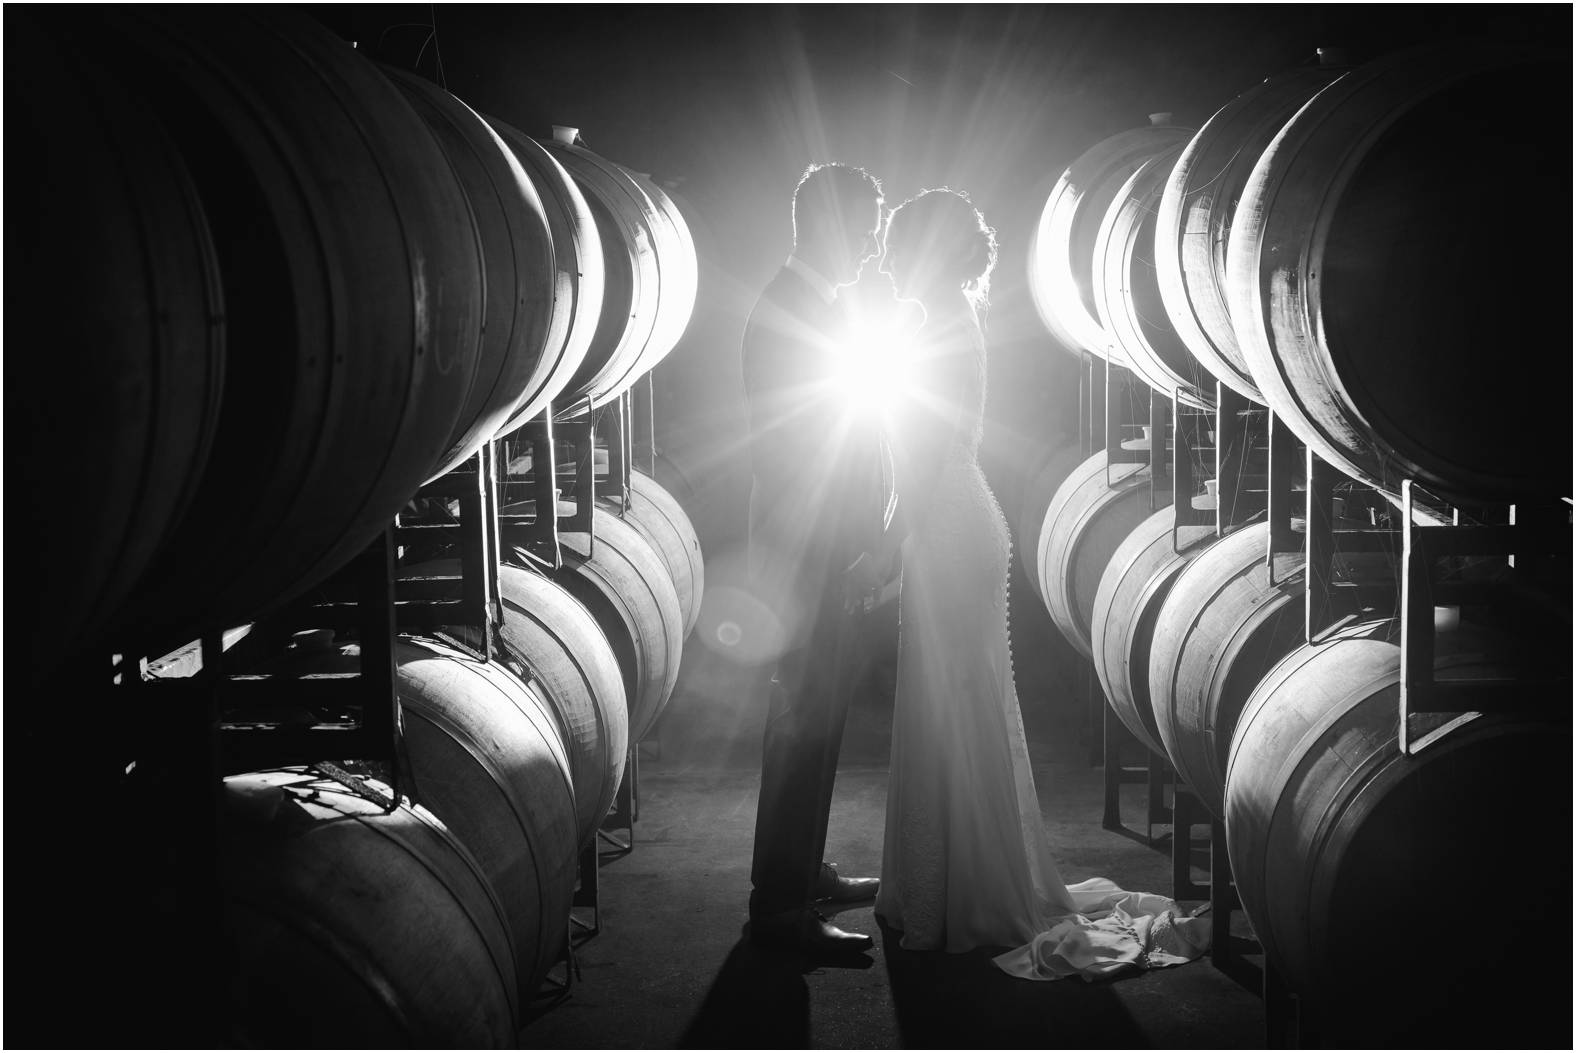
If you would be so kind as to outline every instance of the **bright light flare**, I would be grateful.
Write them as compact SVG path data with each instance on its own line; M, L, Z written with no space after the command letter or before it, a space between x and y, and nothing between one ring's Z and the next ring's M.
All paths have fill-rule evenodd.
M890 414L910 395L912 340L900 325L865 324L853 327L836 348L833 382L848 408L857 412Z

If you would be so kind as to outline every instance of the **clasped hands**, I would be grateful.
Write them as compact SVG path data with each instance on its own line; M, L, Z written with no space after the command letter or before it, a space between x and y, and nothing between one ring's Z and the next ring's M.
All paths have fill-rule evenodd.
M882 590L897 575L900 544L889 531L874 548L863 551L847 569L844 575L844 608L846 612L868 612L874 608Z

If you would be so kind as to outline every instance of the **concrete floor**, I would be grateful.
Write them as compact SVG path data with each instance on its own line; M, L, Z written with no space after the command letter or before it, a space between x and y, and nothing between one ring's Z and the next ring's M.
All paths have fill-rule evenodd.
M577 947L578 977L567 992L542 991L529 1008L520 1045L531 1048L1263 1048L1265 1016L1250 958L1241 984L1206 960L1102 983L1024 981L998 971L987 948L961 955L901 951L894 935L881 930L868 903L840 913L837 923L877 939L863 967L813 967L791 954L756 950L744 937L765 702L763 671L707 637L712 615L706 609L686 645L675 695L640 751L639 810L631 852L605 855L600 871L602 931ZM1016 679L1043 813L1065 881L1105 876L1128 888L1172 894L1170 851L1143 840L1144 786L1128 784L1121 792L1126 833L1102 829L1102 770L1090 764L1088 665L1055 631L1018 567L1011 592ZM830 822L827 859L855 877L880 874L894 675L895 610L889 604L864 624L869 664L848 718ZM726 595L727 561L708 559L707 601ZM1240 944L1251 934L1239 913L1232 926Z
M839 914L838 924L876 936L876 948L861 968L811 967L791 954L756 950L743 937L759 770L700 768L680 751L642 747L639 814L632 851L606 860L600 870L602 931L577 949L580 975L566 993L539 995L521 1035L521 1046L535 1048L1048 1048L1251 1048L1265 1045L1261 999L1206 961L1097 984L1074 980L1036 984L997 971L986 948L963 955L901 951L865 904ZM1138 837L1101 829L1101 771L1081 763L1036 764L1041 803L1066 881L1102 874L1128 887L1170 893L1169 857ZM879 874L886 786L884 765L844 764L836 787L827 854L846 874ZM1123 819L1132 827L1142 816L1142 787L1124 787ZM856 711L850 743L856 755L865 751L870 714Z

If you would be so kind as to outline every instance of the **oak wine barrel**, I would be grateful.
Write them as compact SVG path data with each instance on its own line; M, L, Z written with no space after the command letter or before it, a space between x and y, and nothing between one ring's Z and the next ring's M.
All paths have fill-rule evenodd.
M587 355L560 398L565 407L599 405L628 389L645 369L640 368L660 316L664 252L677 253L677 235L670 220L620 166L581 147L546 139L540 144L570 173L590 208L601 240L605 279L603 307Z
M224 302L207 217L187 166L165 128L123 86L70 44L69 29L27 13L7 13L6 138L13 157L26 159L8 170L9 192L26 206L10 210L6 239L9 354L6 362L7 488L10 494L9 531L28 553L6 566L8 587L29 606L21 645L38 683L66 660L71 649L94 643L196 491L217 425L225 359ZM87 486L67 482L84 469L93 479Z
M234 1041L244 1047L383 1048L513 1048L519 1012L512 951L503 910L474 858L428 810L402 802L393 812L310 770L296 768L244 774L225 779L225 820L220 863L227 932L234 952L227 966ZM373 789L386 795L389 787L368 780Z
M497 664L484 663L432 640L402 640L395 651L411 772L421 798L478 860L504 907L513 939L521 1001L533 995L566 946L570 909L578 874L578 821L574 783L556 715L542 685L522 682Z
M675 588L681 614L681 636L687 638L697 620L704 591L704 562L695 528L677 499L647 474L632 469L630 473L630 502L620 516L641 534L659 555ZM609 500L605 506L615 514L621 513L617 501Z
M631 181L647 195L671 228L671 237L665 237L660 251L661 273L657 322L631 383L642 374L650 371L676 347L687 328L693 312L699 288L699 262L696 244L688 222L677 200L647 175L618 166Z
M550 402L559 399L586 359L598 327L605 294L606 278L601 237L589 204L570 173L536 141L510 125L488 115L487 122L510 149L537 189L547 218L554 252L555 286L551 319L544 360L549 371L540 391L523 402L499 431L505 435L539 416Z
M504 609L499 637L503 650L495 659L531 690L543 693L557 722L575 793L576 844L579 849L590 843L611 806L621 780L630 739L623 677L612 645L588 609L562 586L535 571L503 564L498 571ZM420 596L422 580L459 574L459 562L450 558L398 569L402 595ZM452 626L444 630L470 648L482 644L471 626Z
M1095 669L1109 705L1123 723L1147 748L1164 757L1166 753L1157 727L1148 674L1152 639L1159 630L1161 610L1179 574L1217 540L1213 526L1174 527L1175 512L1167 507L1146 518L1117 547L1102 574L1091 611L1091 645Z
M655 723L670 698L677 678L683 643L683 622L676 589L659 553L637 529L600 506L593 509L594 542L583 534L565 533L559 537L564 566L552 576L591 612L613 646L624 679L630 743L638 743ZM505 527L502 542L506 559L519 541L517 531ZM506 512L533 513L534 501L507 506Z
M1155 230L1159 201L1184 143L1171 143L1145 161L1121 184L1100 226L1095 245L1093 264L1094 297L1103 329L1121 349L1121 358L1149 385L1164 396L1173 397L1194 408L1208 408L1214 405L1214 379L1192 354L1168 318L1157 281Z
M396 682L401 704L408 770L414 795L474 857L501 903L511 933L520 1000L529 999L564 949L577 872L578 838L575 791L558 720L541 684L524 683L496 663L484 663L435 639L402 636L395 642ZM297 650L266 667L275 677L318 677L358 673L361 647L351 642L315 651Z
M418 489L445 451L473 383L482 310L482 256L465 196L448 161L401 93L369 62L310 18L286 8L113 8L73 20L73 31L136 90L175 138L192 173L212 230L224 289L227 351L219 426L209 463L187 513L171 532L130 609L126 631L179 644L207 626L238 624L298 595L364 549Z
M1020 491L1022 495L1014 539L1021 566L1029 583L1042 604L1047 601L1043 591L1043 577L1039 563L1040 549L1038 542L1051 500L1067 476L1085 458L1075 442L1043 449L1033 464L1027 465L1026 480Z
M1164 600L1156 621L1145 675L1159 738L1174 768L1213 816L1223 816L1225 775L1232 732L1247 700L1269 670L1304 639L1304 555L1289 553L1276 555L1273 578L1266 562L1268 526L1261 522L1242 526L1206 549L1182 569Z
M556 283L554 247L542 199L517 157L483 118L459 99L422 76L384 64L380 67L422 118L454 168L474 218L476 234L484 254L484 312L475 382L451 437L450 446L431 473L433 478L447 473L475 454L482 444L494 437L516 410L543 394L556 360L547 353L553 332Z
M1562 910L1569 899L1570 871L1562 861L1540 858L1538 847L1552 834L1564 841L1570 828L1570 766L1547 747L1569 736L1553 713L1432 715L1434 740L1409 757L1398 750L1398 698L1401 655L1389 621L1352 625L1321 643L1295 649L1267 675L1248 700L1233 735L1225 789L1225 833L1235 884L1256 936L1300 1003L1299 1018L1321 1045L1475 1047L1502 1044L1507 1006L1514 1004L1518 1042L1540 1047L1542 1034L1570 1034L1566 1001L1525 998L1526 911ZM1434 673L1439 680L1502 674L1480 651L1481 640L1464 621L1459 631L1440 635ZM1547 700L1563 715L1569 699Z
M1492 500L1567 494L1571 477L1568 334L1560 307L1569 298L1569 269L1529 264L1547 255L1546 231L1540 222L1505 221L1495 198L1505 186L1518 202L1562 200L1569 194L1568 149L1550 130L1544 100L1568 97L1570 55L1546 61L1487 45L1417 48L1356 68L1320 91L1283 127L1258 160L1237 210L1227 256L1232 321L1249 368L1269 407L1322 459L1394 496L1408 477L1439 493ZM1509 349L1555 348L1554 369L1524 367Z
M1120 187L1137 167L1161 150L1187 140L1194 130L1156 121L1150 125L1117 133L1084 152L1064 171L1047 198L1030 243L1027 267L1030 292L1042 321L1062 345L1071 352L1086 352L1126 365L1100 322L1093 281L1095 243L1102 222Z
M1226 260L1234 213L1257 159L1283 125L1312 96L1349 68L1323 64L1294 68L1261 81L1217 110L1189 141L1173 167L1158 205L1155 223L1155 265L1160 294L1173 328L1191 353L1215 377L1252 401L1263 404L1264 398L1255 385L1233 329L1227 294Z
M1086 657L1093 657L1091 635L1094 603L1104 571L1117 547L1150 514L1150 470L1147 464L1107 464L1107 454L1102 450L1080 464L1060 485L1047 510L1038 540L1041 587L1049 614L1070 643Z

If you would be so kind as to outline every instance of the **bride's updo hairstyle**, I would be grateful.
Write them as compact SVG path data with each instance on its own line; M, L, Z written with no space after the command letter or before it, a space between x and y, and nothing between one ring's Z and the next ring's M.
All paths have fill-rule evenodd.
M901 264L922 285L960 286L977 306L986 302L990 275L997 260L996 234L965 193L945 188L927 189L896 207L887 224L886 243Z

